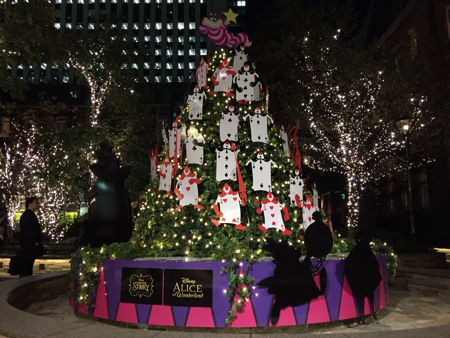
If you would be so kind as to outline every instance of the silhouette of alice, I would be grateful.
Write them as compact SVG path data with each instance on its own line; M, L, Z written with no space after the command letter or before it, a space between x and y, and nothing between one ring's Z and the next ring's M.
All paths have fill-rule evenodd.
M132 220L131 207L129 197L124 185L124 181L134 169L132 166L120 167L119 161L109 145L105 143L100 143L100 149L95 151L98 161L90 166L90 170L98 179L90 190L84 193L80 194L80 198L86 200L94 200L89 207L87 224L85 232L85 244L89 244L93 247L99 247L104 244L108 245L115 242L126 242L131 238L132 232Z
M289 306L293 307L307 303L325 294L327 283L327 272L325 268L322 268L322 264L329 252L331 251L333 243L331 231L321 220L321 216L320 212L316 212L312 215L315 222L310 225L305 232L304 238L306 249L306 256L304 260L300 262L301 252L301 248L296 249L287 243L286 241L278 242L270 238L266 238L266 244L263 248L268 251L273 253L273 262L276 266L273 275L262 280L258 283L258 287L268 287L267 293L275 295L275 300L271 312L271 321L272 325L276 325L279 319L281 310ZM315 274L319 276L319 281L320 289L316 284L314 278ZM310 257L315 257L318 259L313 263Z

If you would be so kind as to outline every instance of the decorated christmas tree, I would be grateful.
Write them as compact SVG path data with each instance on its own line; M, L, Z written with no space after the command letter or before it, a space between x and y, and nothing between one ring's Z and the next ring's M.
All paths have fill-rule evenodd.
M203 58L197 72L197 84L187 99L181 114L168 129L162 129L163 146L156 160L156 151L151 152L152 183L142 197L135 223L133 242L148 249L152 256L166 257L171 256L210 257L215 260L252 261L261 256L265 237L269 237L278 241L284 239L295 248L302 244L300 237L303 233L303 207L307 221L316 209L307 196L303 205L304 182L299 166L298 150L293 152L298 157L295 162L288 157L287 136L282 127L272 120L269 108L269 94L248 58L247 49L243 43L232 48L224 48L214 54L208 66Z

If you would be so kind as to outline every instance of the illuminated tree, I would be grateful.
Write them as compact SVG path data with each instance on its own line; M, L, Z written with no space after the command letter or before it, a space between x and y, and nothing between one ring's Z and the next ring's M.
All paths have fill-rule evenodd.
M31 1L23 0L15 1L0 1L0 51L0 86L3 91L8 93L15 98L23 98L22 91L28 87L19 77L14 77L10 72L13 65L22 65L23 68L31 66L35 67L45 60L45 62L60 61L63 59L64 51L64 41L60 32L54 26L56 14L53 10L52 5L48 0L35 0Z

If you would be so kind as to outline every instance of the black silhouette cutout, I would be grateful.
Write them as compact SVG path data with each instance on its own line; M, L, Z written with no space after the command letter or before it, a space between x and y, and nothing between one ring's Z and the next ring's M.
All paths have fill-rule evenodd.
M274 263L276 266L273 276L264 279L258 283L258 287L267 287L269 294L275 295L275 301L272 308L271 315L271 321L272 325L276 325L278 321L281 310L289 306L298 306L306 303L320 296L325 294L327 283L327 271L322 266L323 261L332 248L332 236L330 230L320 220L321 215L318 212L313 214L313 218L317 221L310 225L305 233L305 242L307 250L305 259L301 262L299 260L301 256L301 250L293 248L285 241L277 242L269 238L266 239L267 243L264 247L265 250L273 253ZM316 285L313 277L318 273L320 290ZM312 263L311 258L313 256L320 259L316 262ZM325 226L328 233L324 232L322 225Z
M374 291L383 279L380 272L380 266L375 256L370 247L369 241L371 237L369 237L360 232L358 232L356 236L357 244L349 254L345 260L344 271L349 285L354 296L358 299L361 309L364 309L364 299L367 297L369 301L371 312L376 320L376 317L374 307ZM363 317L360 321L364 322Z
M98 161L90 166L90 170L98 178L91 190L83 194L83 199L88 200L95 199L90 206L88 214L88 221L85 238L86 244L90 244L93 247L98 247L104 244L108 245L115 242L126 242L131 238L132 232L132 222L131 207L129 197L124 185L124 181L134 169L132 166L120 167L119 162L111 148L103 142L95 153Z

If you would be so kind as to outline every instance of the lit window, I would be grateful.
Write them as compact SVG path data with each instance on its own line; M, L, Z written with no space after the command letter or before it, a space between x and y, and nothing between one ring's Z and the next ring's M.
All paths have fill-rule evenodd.
M173 3L173 0L167 0L167 3Z
M94 28L94 24L90 23L88 26L88 29L93 30Z
M155 55L157 56L161 55L161 50L160 49L156 49L155 51Z
M173 51L170 49L168 49L167 52L167 56L172 56L173 55Z
M157 36L155 37L156 41L157 42L161 42L161 36Z
M156 29L160 30L161 28L162 30L162 23L158 22L157 24L156 22Z
M63 82L66 83L70 82L69 81L69 77L68 76L64 76L63 78Z
M161 82L161 77L159 76L155 76L155 82Z
M178 69L184 69L184 63L178 63Z
M41 66L42 69L46 69L47 65L46 63L42 63Z
M144 28L147 30L151 29L150 28L150 23L145 23Z
M194 49L190 49L189 51L189 55L191 56L195 56L196 54Z
M137 50L136 50L132 53L136 56L138 56L138 54L139 54Z
M178 29L184 29L184 23L183 22L179 22L178 25Z
M122 23L122 30L127 30L128 28L128 24L126 23Z
M71 23L66 23L66 27L67 29L71 29L72 27Z
M184 56L184 50L178 50L178 56Z
M167 63L166 65L166 69L172 69L172 64L171 63Z
M134 1L135 4L139 4L140 2L140 0L134 0Z
M149 42L150 40L150 36L144 36L144 41Z
M200 55L207 55L207 50L205 49L201 49L200 51Z
M179 76L178 78L178 82L183 82L184 77L183 76Z
M167 23L167 29L173 29L173 23Z
M149 69L150 68L150 64L147 62L145 62L144 65L144 69Z
M169 43L173 42L173 40L172 36L168 36L167 38L167 42L171 42Z
M237 6L242 6L242 7L246 6L246 1L237 1Z
M195 0L191 0L188 2L192 3L195 3Z
M133 41L136 42L138 42L138 37L133 37Z
M57 4L61 4L61 0L56 0L55 3Z
M196 68L195 67L195 63L194 62L190 62L189 64L189 68L192 69Z
M132 64L132 69L138 69L138 65L135 63Z
M184 0L178 0L179 3L184 3Z
M166 76L166 81L168 82L172 82L172 76Z
M139 28L139 24L138 23L134 23L133 25L133 29L136 30L140 29Z
M190 22L189 25L189 29L195 29L196 25L194 22Z
M54 26L55 28L60 29L60 23L55 23Z
M84 0L78 0L79 5L80 4L84 4Z
M184 36L179 36L178 38L178 42L183 43L184 41Z
M146 82L150 82L150 78L146 76L145 78L144 76L144 78Z
M155 63L155 69L161 69L161 63Z

